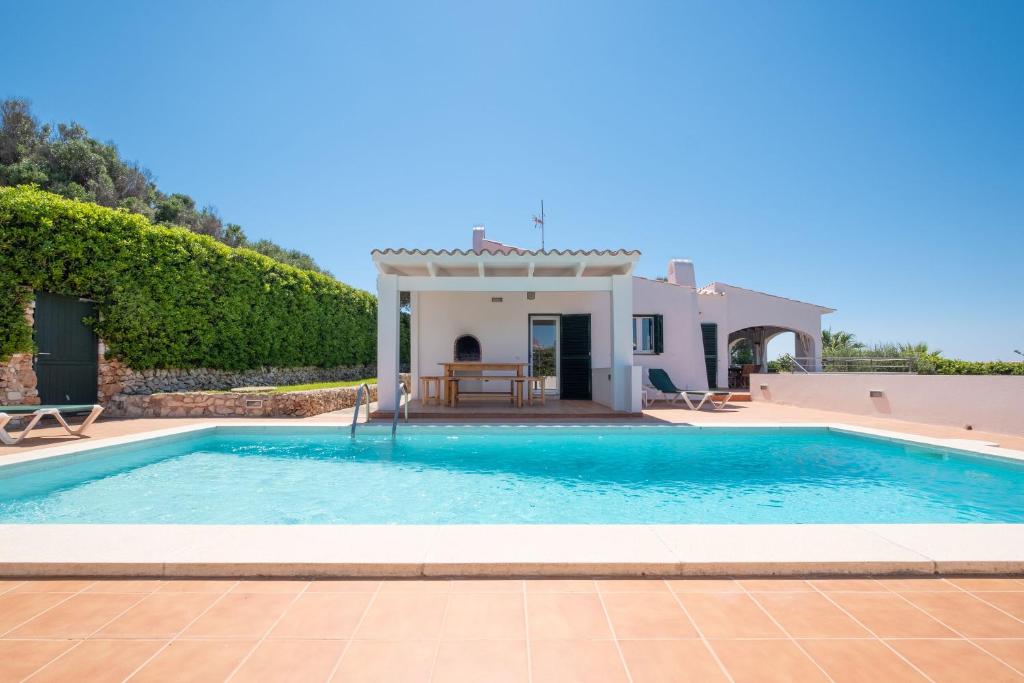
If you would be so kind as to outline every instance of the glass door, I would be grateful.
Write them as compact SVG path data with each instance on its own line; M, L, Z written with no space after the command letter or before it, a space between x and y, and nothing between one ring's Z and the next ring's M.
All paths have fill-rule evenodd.
M530 316L530 376L542 376L546 378L544 385L545 393L552 394L557 394L559 387L558 381L559 371L559 316Z

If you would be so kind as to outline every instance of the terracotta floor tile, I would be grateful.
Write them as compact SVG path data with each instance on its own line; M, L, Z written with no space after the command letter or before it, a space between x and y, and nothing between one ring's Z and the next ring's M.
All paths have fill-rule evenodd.
M671 590L678 593L727 593L744 592L743 587L735 579L671 579L666 581Z
M354 637L358 639L385 640L407 640L437 639L440 634L444 612L449 596L445 594L413 593L404 594L378 594L366 613Z
M990 603L1020 619L1024 619L1024 591L1019 592L980 592L976 594L977 597L986 602Z
M900 595L876 593L833 593L828 596L875 634L881 637L955 637L955 634L933 618L909 604Z
M612 635L600 600L597 594L577 593L553 593L532 595L527 598L527 607L529 638L534 639L610 639Z
M86 580L43 579L39 580L28 580L15 587L10 591L13 593L76 593L85 589L94 583L94 580Z
M836 683L926 683L928 680L878 640L870 639L849 640L837 639L826 640L801 640L800 644Z
M109 579L107 580L98 580L83 591L86 593L108 593L145 594L152 593L159 589L162 582L156 579L120 580Z
M907 599L923 609L944 624L968 637L1024 637L1024 623L967 594L960 593L912 593L904 595Z
M1024 678L985 652L964 640L938 640L917 639L913 640L889 640L889 644L937 683L977 683L981 681L985 683L1020 683Z
M25 581L21 579L0 579L0 595L9 591L25 583Z
M684 611L670 593L628 593L603 595L603 600L617 639L697 638L698 634Z
M338 593L376 593L381 582L376 580L363 580L353 579L351 580L317 580L311 581L306 591L308 593L319 593L323 592Z
M300 596L286 611L284 615L271 631L269 638L339 639L350 638L373 595L364 593L307 593Z
M628 681L627 676L615 643L611 641L593 640L552 640L531 642L532 683L595 683Z
M806 580L797 579L757 578L759 579L737 579L742 587L751 592L807 592L814 590Z
M592 593L597 591L595 580L587 579L528 579L524 581L527 594L536 593Z
M38 594L27 593L21 594L8 593L0 596L0 635L27 621L70 597L69 595L52 593Z
M0 683L4 683L20 681L79 642L72 640L31 640L29 641L0 641Z
M261 637L284 612L295 597L289 595L263 594L231 594L223 597L185 631L185 637L246 638Z
M997 591L1006 592L1013 591L1024 592L1024 586L1017 579L1009 578L985 577L964 577L962 578L951 578L947 579L948 582L962 589L974 592L980 592Z
M915 592L919 591L934 592L956 592L960 589L940 577L920 577L918 578L895 578L879 579L879 583L890 590L901 592Z
M170 638L186 627L214 602L218 596L211 594L192 593L182 594L160 594L154 593L146 597L101 630L97 637L131 637Z
M78 594L45 612L13 631L10 635L14 637L83 637L88 636L140 600L143 596L139 595L103 594Z
M599 592L604 593L634 593L641 592L648 593L652 592L661 593L670 593L667 583L661 579L608 579L606 580L597 580L596 582Z
M298 581L288 580L242 580L230 590L233 593L256 593L287 594L294 595L302 591L311 582L302 580Z
M486 640L460 642L441 642L430 683L463 683L481 681L489 683L515 683L528 681L527 647L525 641L509 640L505 641Z
M1024 672L1024 639L974 639L973 642L1004 662L1022 672Z
M828 678L808 656L790 640L724 640L722 641L711 641L711 645L736 683L772 683L777 682L793 683L827 682Z
M797 638L804 637L868 637L869 633L841 610L819 593L759 593L755 598L790 635Z
M482 579L480 580L468 579L453 580L452 591L456 593L522 593L524 590L524 584L523 580L493 579Z
M438 644L428 641L352 641L342 657L332 681L338 683L429 683Z
M452 589L452 580L436 580L426 579L424 580L385 580L381 582L380 593L449 593Z
M698 594L684 593L677 595L701 632L708 638L783 638L784 634L748 595L741 593Z
M232 677L230 683L304 683L308 681L326 681L347 644L343 641L319 640L290 640L286 641L263 641Z
M135 683L220 683L233 671L255 645L255 641L235 640L175 640L137 672L128 682Z
M216 593L225 593L231 589L235 584L236 580L197 580L180 579L176 580L164 580L156 591L161 592L193 592Z
M728 680L717 662L701 640L621 640L619 644L633 683L707 683L724 682Z
M448 640L507 639L526 640L526 623L524 607L524 599L522 595L493 593L495 594L457 594L450 597L444 622L442 638Z
M36 673L30 680L34 683L45 683L49 681L60 683L86 681L90 683L119 682L123 680L158 650L165 642L158 640L93 640L83 642Z
M867 578L841 579L827 579L820 579L810 580L809 583L817 589L826 592L884 592L888 590L887 588L875 579Z

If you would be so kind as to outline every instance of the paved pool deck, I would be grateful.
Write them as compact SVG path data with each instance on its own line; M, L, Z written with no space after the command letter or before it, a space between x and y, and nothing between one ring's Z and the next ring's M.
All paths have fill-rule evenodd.
M935 683L1024 681L1024 579L844 579L572 580L252 581L220 580L0 580L0 681L232 681L341 681L414 683L731 682Z

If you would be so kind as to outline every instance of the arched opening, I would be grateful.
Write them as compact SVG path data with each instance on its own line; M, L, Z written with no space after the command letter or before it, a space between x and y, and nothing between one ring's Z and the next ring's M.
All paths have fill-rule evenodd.
M481 353L481 347L478 339L471 335L462 335L455 339L453 357L453 361L480 361L482 356Z
M817 345L814 339L808 334L789 328L777 326L753 326L730 332L728 339L730 354L729 381L730 388L745 390L749 388L749 375L756 372L770 372L769 364L781 357L786 370L799 366L813 372L820 364L816 350Z

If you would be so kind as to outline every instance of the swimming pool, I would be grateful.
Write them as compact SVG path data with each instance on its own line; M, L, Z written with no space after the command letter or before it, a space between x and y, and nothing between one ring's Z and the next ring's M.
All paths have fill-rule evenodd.
M366 426L352 440L344 427L223 427L0 467L0 523L186 524L640 524L933 523L1024 522L1024 463L851 434L826 428L708 428L644 426L557 427L403 426L394 442L389 430Z

